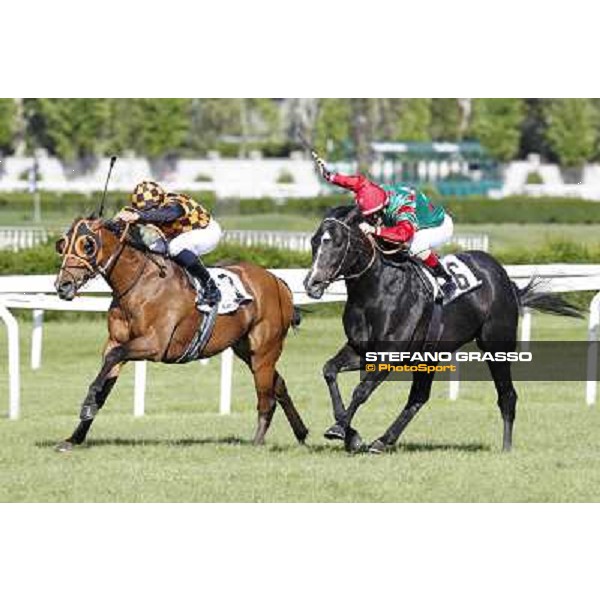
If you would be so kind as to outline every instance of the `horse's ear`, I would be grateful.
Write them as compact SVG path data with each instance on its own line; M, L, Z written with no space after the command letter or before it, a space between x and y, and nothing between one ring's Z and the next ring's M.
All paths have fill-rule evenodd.
M96 220L98 217L96 213L96 211L92 211L88 217L86 218L89 220Z

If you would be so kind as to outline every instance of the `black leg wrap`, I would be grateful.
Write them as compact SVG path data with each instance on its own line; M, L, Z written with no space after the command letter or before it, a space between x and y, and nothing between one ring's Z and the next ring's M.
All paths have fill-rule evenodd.
M81 421L89 421L94 419L99 410L97 404L84 404L81 409L80 416Z

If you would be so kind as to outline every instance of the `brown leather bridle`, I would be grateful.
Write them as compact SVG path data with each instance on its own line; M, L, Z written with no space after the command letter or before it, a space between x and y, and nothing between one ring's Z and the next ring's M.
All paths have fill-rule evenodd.
M111 270L124 248L130 224L126 223L122 233L119 237L119 243L117 247L109 257L104 265L98 262L98 256L103 246L102 241L102 222L95 223L88 219L81 219L72 227L71 234L66 234L56 243L56 249L64 257L58 275L59 279L66 275L74 283L78 282L72 269L85 269L86 273L79 285L83 285L98 273L107 278ZM79 264L77 266L67 265L68 261L74 261ZM92 244L92 250L86 250L86 243Z

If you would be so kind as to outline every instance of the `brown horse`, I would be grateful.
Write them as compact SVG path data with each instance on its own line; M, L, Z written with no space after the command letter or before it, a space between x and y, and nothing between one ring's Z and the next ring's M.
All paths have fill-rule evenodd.
M101 409L117 380L121 368L126 362L146 360L155 362L174 363L184 354L204 318L195 305L196 293L181 267L159 255L151 253L128 226L118 221L106 221L92 217L87 219L76 219L66 235L55 246L64 259L55 283L59 298L71 301L83 285L98 274L102 275L113 291L113 300L108 315L109 337L104 350L101 369L89 388L81 409L80 422L71 436L56 447L62 452L83 443L97 413ZM212 357L230 346L252 371L258 400L258 424L254 444L263 444L278 401L281 406L298 441L303 443L308 432L289 395L284 380L275 368L289 328L296 324L297 317L291 292L283 281L259 266L247 262L225 266L237 275L254 299L233 313L217 317L211 337L198 358Z

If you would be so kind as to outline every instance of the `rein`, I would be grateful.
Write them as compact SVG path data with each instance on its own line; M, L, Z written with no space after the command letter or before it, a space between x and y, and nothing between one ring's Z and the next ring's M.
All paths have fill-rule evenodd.
M159 277L164 278L166 274L166 267L151 255L139 248L127 238L131 224L127 222L122 233L119 238L119 245L117 249L109 258L105 266L98 265L97 269L100 274L108 281L110 274L115 266L126 246L130 246L135 249L141 250L145 259L142 263L131 283L124 291L114 298L116 302L124 297L137 285L143 274L149 261L153 263L159 270ZM163 240L165 239L161 232L156 228L152 228L158 230Z

